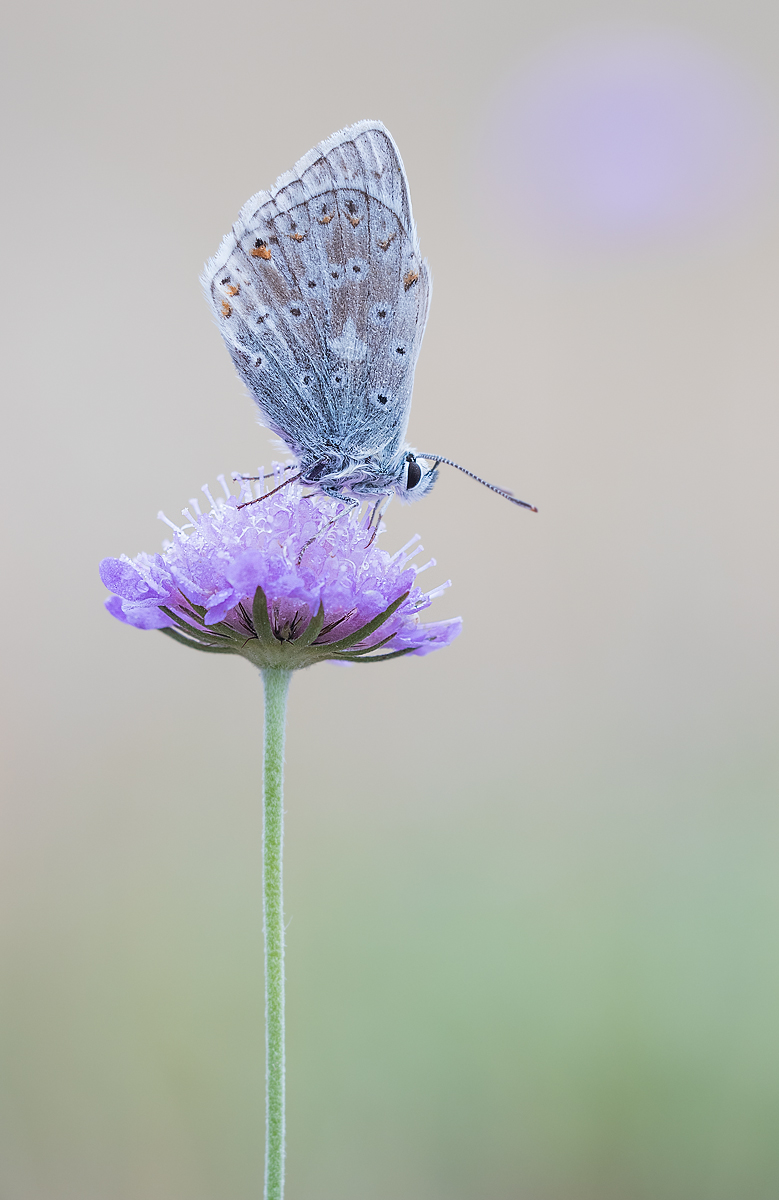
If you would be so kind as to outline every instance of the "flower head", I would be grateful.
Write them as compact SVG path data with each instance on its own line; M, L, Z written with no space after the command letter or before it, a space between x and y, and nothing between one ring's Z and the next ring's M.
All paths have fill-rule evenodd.
M159 629L181 643L210 652L240 654L257 665L297 669L325 659L368 663L406 654L422 655L449 644L460 631L461 619L430 623L420 623L419 615L449 583L425 593L414 582L421 570L410 562L421 549L417 536L392 557L377 546L357 509L319 493L305 497L293 483L253 504L245 483L243 497L234 496L220 476L225 497L215 500L204 487L211 509L203 513L195 500L183 511L188 523L180 528L167 521L174 533L161 554L103 559L100 570L102 580L113 594L105 603L113 617L142 629ZM277 467L277 482L282 480L283 468Z

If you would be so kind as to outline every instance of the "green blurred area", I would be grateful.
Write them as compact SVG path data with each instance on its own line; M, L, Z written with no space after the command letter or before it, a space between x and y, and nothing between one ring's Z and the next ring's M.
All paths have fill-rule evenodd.
M742 769L726 779L664 780L656 792L629 779L594 782L491 779L441 799L410 786L398 805L376 779L367 795L328 805L328 794L288 799L289 1193L321 1200L544 1197L551 1200L772 1198L779 1183L779 1060L775 779ZM95 804L76 808L90 863L72 851L35 889L20 887L11 936L4 947L5 1035L2 1076L7 1140L3 1155L6 1195L17 1197L250 1197L257 1194L261 1163L262 1061L259 829L248 761L238 761L234 788L188 777L186 802L171 799L178 780L157 763L152 783L136 770L107 804L114 816L136 813L130 829L113 828Z

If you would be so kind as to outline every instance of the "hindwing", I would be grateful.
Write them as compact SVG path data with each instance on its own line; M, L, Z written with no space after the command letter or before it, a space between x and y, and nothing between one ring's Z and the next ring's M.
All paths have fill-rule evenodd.
M233 229L205 270L203 280L209 302L235 365L268 425L298 454L317 456L334 447L348 456L391 455L402 445L408 420L414 371L428 312L431 282L426 262L421 261L404 169L395 142L381 123L364 121L338 133L312 150L268 192L260 192L244 206Z

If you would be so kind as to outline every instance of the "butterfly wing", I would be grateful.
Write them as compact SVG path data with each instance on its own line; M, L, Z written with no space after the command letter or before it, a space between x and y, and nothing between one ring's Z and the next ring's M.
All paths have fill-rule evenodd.
M428 268L420 257L406 177L397 147L382 123L365 120L332 136L309 152L267 192L260 192L247 203L202 277L207 296L237 370L261 410L265 424L284 439L295 454L310 462L336 448L348 458L374 455L387 462L403 444L410 406L414 371L427 317L431 285Z

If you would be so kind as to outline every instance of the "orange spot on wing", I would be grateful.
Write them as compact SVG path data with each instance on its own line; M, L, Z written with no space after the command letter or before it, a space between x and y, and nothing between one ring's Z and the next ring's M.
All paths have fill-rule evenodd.
M232 309L229 303L225 300L222 300L221 310L223 317L227 318L231 316L232 312Z
M291 239L299 243L303 241L306 235L298 233L294 233L290 235Z
M360 223L362 218L358 217L354 217L350 216L348 219L353 228L356 228Z
M419 280L419 273L413 270L409 270L404 277L403 284L404 282L404 289L406 292Z
M236 285L231 285L226 288L227 295L233 297L239 293L239 289Z
M325 225L329 224L335 215L335 212L331 213L331 214L318 218L318 223Z
M250 252L252 257L257 257L266 261L271 259L271 252L264 241L260 239L258 239L254 247L252 247Z
M383 240L379 240L378 243L379 247L385 252L389 247L392 242L397 235L394 233L387 238Z

